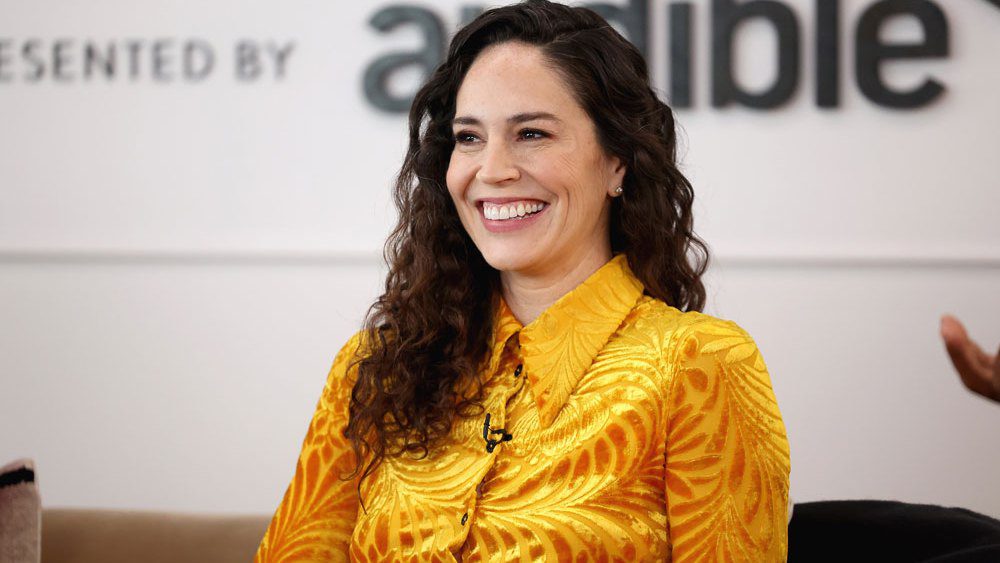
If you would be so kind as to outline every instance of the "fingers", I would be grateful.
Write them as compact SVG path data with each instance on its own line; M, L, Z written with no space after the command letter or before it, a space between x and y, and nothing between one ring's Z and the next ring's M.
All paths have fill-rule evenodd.
M946 315L941 318L941 335L943 339L948 353L954 366L963 376L967 372L974 372L976 363L975 352L970 353L970 347L976 347L969 339L963 326L954 316Z
M941 316L941 333L946 345L960 345L969 340L964 327L958 319L951 315L946 315Z
M985 397L996 400L1000 397L995 388L993 372L1000 368L993 368L997 360L987 354L969 338L962 324L954 316L946 315L941 318L941 334L950 358L962 381L968 389Z

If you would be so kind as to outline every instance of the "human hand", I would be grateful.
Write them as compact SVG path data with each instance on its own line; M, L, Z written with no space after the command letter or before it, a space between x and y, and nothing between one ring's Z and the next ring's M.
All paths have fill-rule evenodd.
M969 390L994 401L1000 402L1000 351L993 355L988 354L974 342L970 340L962 324L954 317L950 315L944 315L941 319L940 331L950 358L962 381Z

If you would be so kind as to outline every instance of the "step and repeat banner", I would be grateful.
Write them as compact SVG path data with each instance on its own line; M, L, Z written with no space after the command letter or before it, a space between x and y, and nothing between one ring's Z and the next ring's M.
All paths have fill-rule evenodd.
M406 108L420 78L441 60L450 32L484 8L451 1L422 5L369 2L209 3L157 2L141 7L107 1L85 5L50 2L6 2L0 35L1 165L6 172L0 214L0 252L376 252L392 217L387 188L402 158ZM898 1L675 2L636 1L595 5L646 53L659 89L677 111L685 143L684 163L701 197L700 230L723 255L954 256L999 259L1000 223L991 218L1000 201L993 174L1000 114L997 103L1000 6L988 0Z

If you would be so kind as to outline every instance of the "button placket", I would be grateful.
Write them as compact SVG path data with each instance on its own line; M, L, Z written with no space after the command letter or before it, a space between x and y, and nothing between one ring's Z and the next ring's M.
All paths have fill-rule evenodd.
M498 444L513 440L513 435L504 428L492 428L491 423L494 419L493 414L488 412L485 416L483 427L483 439L485 443L485 449L488 454L493 454ZM517 358L518 363L513 371L513 377L521 385L506 385L506 390L502 392L502 405L506 405L520 390L524 382L520 377L523 372L523 363ZM475 497L469 502L468 509L460 518L461 526L467 526L470 512L474 511L478 502L483 496L483 488L486 477L485 475L476 488ZM502 412L495 418L505 419ZM504 371L510 369L508 364ZM518 342L517 348L521 348Z

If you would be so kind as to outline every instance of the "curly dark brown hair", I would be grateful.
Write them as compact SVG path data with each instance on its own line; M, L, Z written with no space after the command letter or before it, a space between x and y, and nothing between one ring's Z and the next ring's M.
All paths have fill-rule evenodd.
M673 113L651 88L646 62L640 52L594 11L538 0L488 10L455 34L446 58L417 93L409 113L409 146L393 192L400 219L386 242L384 255L389 268L384 292L369 310L363 329L369 343L358 364L358 376L351 395L346 435L353 445L358 465L348 478L369 476L386 457L408 452L426 455L436 440L448 434L456 417L481 413L482 387L478 377L489 352L494 313L499 303L499 274L487 263L462 226L444 180L454 146L452 127L459 87L476 57L487 47L512 40L537 46L567 82L580 104L594 122L602 149L627 164L623 197L614 198L611 210L611 244L613 253L624 253L647 294L681 310L702 310L706 296L701 278L708 264L708 247L693 233L693 187L676 166L676 139ZM473 389L461 395L456 389Z

